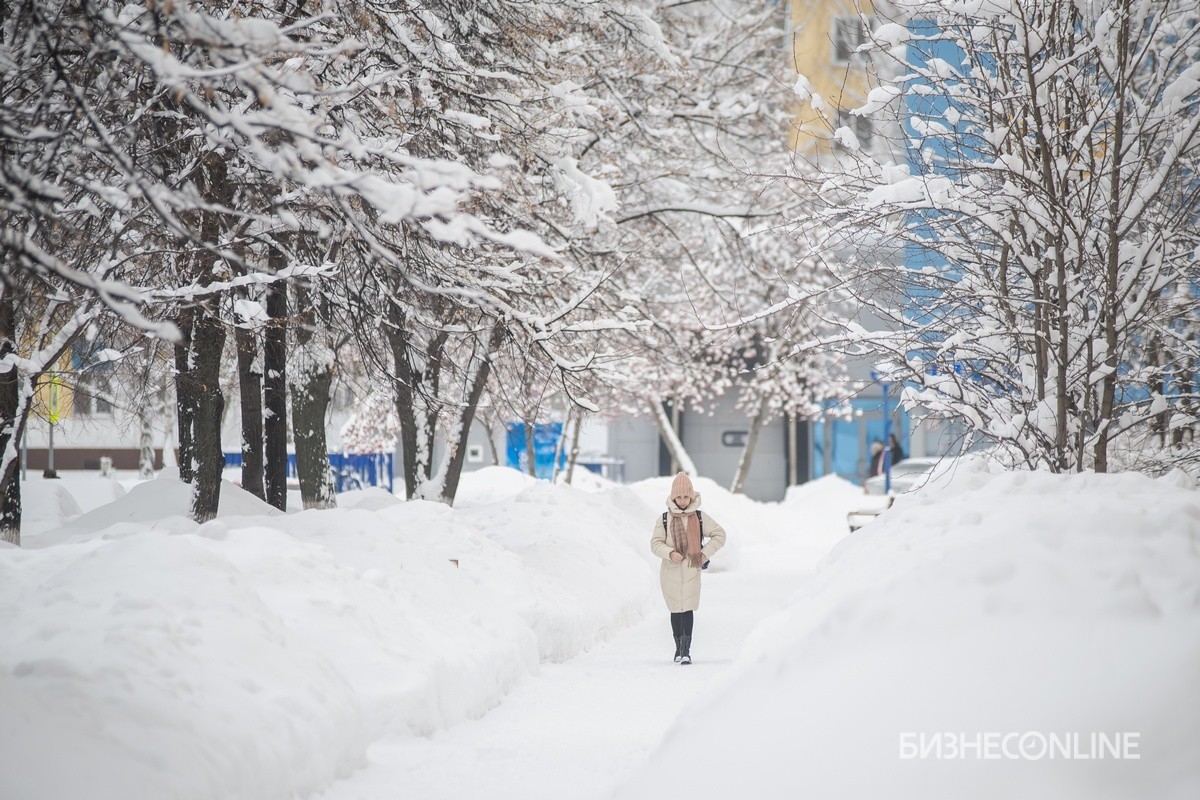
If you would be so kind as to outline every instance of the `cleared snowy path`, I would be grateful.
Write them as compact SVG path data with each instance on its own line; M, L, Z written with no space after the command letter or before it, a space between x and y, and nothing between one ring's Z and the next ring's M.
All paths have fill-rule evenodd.
M426 799L534 800L603 798L645 759L686 706L703 698L707 686L731 666L747 634L791 595L832 541L832 535L822 546L769 551L746 547L738 570L706 574L701 609L697 614L692 667L674 665L669 623L665 609L614 635L609 641L562 664L542 664L541 674L524 682L483 718L455 726L429 738L389 737L370 746L368 767L320 794L320 800L383 800L400 796Z

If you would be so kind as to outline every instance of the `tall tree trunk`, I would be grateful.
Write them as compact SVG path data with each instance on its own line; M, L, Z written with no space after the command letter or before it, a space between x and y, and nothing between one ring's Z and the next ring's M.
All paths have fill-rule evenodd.
M264 451L262 373L256 369L258 358L258 346L256 332L245 328L235 327L235 334L239 381L242 445L242 488L261 499L266 499L264 483Z
M388 312L388 323L385 328L393 358L393 397L400 427L401 459L407 499L413 499L432 476L433 454L437 431L439 408L440 369L448 334L440 331L431 337L423 353L419 352L406 329L407 321L400 309L392 303ZM416 365L414 359L419 360L424 369Z
M19 420L20 378L17 366L11 363L6 371L0 373L0 453L4 454L2 461L4 468L0 478L0 541L20 545L20 534L22 514L18 450L23 426ZM17 339L15 309L10 288L0 297L0 360L16 352Z
M735 494L743 493L744 485L749 473L753 457L761 429L765 418L768 403L764 397L760 402L757 412L753 418L731 486L730 491Z
M219 381L222 357L226 335L223 323L209 312L202 312L196 324L192 344L192 360L196 391L193 448L196 466L191 515L195 521L202 523L215 517L219 508L221 478L224 467L224 455L221 442L221 425L225 404Z
M580 434L583 423L583 412L581 411L576 414L575 424L572 434L571 444L569 454L565 481L568 485L572 484L574 471L579 453L579 446Z
M490 415L488 419L481 420L483 426L488 440L489 450L491 457L491 462L492 466L499 466L500 463L498 449L495 442L495 427Z
M264 333L263 369L264 435L264 481L265 499L269 504L282 511L287 510L287 355L286 350L288 305L286 284L276 280L267 288L266 307L270 322ZM285 267L284 253L272 247L269 256L269 265L276 274Z
M155 466L155 455L153 443L153 431L150 420L150 412L144 409L139 414L139 479L147 480L153 477Z
M400 427L401 465L404 478L406 498L413 499L419 485L417 449L418 435L417 412L414 401L414 374L408 349L408 338L405 329L406 320L394 303L389 306L388 321L385 330L392 353L394 375L393 384L393 398Z
M535 423L529 419L525 419L523 424L524 428L525 451L526 455L526 471L528 475L536 478Z
M176 405L176 416L178 447L177 464L181 481L190 484L194 482L195 459L193 435L197 394L192 358L191 345L194 333L195 309L185 308L176 320L182 338L174 346Z
M698 473L694 464L684 447L667 415L666 409L662 401L657 398L650 398L649 405L652 415L658 427L660 435L672 457L673 462L679 465L679 469L686 473L693 478L698 477Z
M551 476L551 482L556 483L559 472L563 454L565 449L568 430L575 413L574 407L570 407L563 423L556 441L552 463Z
M497 349L503 340L505 329L503 322L497 321L494 325L488 340L486 349L462 411L456 437L449 444L442 491L442 501L449 505L453 505L466 455L466 443L474 417L491 372L492 360Z
M56 332L46 338L36 337L30 366L23 376L17 364L11 364L8 369L0 373L0 540L19 544L22 513L20 485L20 452L37 379L61 359L84 328L94 317L81 308ZM12 286L0 287L0 360L16 352L18 336L17 313ZM46 314L45 319L49 319L54 315Z
M1128 106L1123 100L1129 96L1124 67L1129 63L1131 11L1125 3L1117 12L1119 24L1116 59L1118 69L1115 76L1114 97L1122 99L1114 105L1113 138L1112 149L1114 164L1109 176L1109 201L1107 227L1107 247L1104 280L1104 304L1102 312L1106 347L1105 360L1106 375L1100 381L1100 394L1099 429L1093 447L1093 466L1096 473L1108 472L1108 456L1116 397L1119 358L1118 345L1119 304L1118 295L1120 280L1119 269L1121 241L1120 230L1122 219L1122 197L1125 191L1122 181L1122 157L1126 154L1124 128Z
M1070 313L1067 281L1067 269L1062 256L1057 254L1056 259L1057 294L1055 308L1057 341L1056 345L1055 404L1056 415L1054 452L1055 462L1052 467L1053 472L1067 472L1070 466L1068 454L1070 450L1068 441L1069 429L1068 419L1070 386L1068 382Z
M336 496L329 463L325 426L333 373L332 355L317 332L318 319L314 303L306 290L298 288L296 297L299 316L293 329L296 347L291 380L292 424L302 502L305 509L324 509L336 507Z
M305 509L323 509L336 507L336 495L328 455L325 426L332 382L332 371L327 368L317 368L297 375L295 380L304 384L292 382L292 421L302 502Z
M1189 372L1182 370L1183 374L1180 380L1179 395L1181 399L1180 403L1185 413L1191 414L1192 410L1190 399L1193 391L1193 387ZM1185 441L1185 429L1184 425L1179 425L1171 431L1171 442L1173 447L1181 447ZM1186 430L1191 431L1190 424ZM1178 363L1174 357L1172 361ZM1186 360L1182 363L1187 364Z

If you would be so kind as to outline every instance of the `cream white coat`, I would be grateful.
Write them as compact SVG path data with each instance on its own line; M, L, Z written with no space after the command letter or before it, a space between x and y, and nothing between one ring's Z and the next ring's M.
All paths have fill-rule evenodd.
M676 613L696 610L699 604L702 570L689 566L686 560L676 563L669 558L674 550L673 543L660 514L656 519L650 545L652 552L662 560L660 571L660 583L664 599L671 613ZM726 532L710 515L703 514L702 554L709 560L726 544Z

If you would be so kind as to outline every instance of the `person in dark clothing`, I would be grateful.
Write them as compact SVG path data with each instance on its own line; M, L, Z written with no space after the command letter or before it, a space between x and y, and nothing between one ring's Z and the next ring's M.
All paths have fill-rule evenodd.
M905 458L905 453L894 434L890 434L889 439L888 446L891 454L890 459L890 464L894 465Z

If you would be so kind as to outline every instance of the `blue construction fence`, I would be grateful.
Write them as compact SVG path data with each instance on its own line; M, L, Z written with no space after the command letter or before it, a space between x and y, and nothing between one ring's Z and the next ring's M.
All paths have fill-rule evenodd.
M380 453L358 454L331 453L328 456L335 483L335 491L341 492L370 487L384 488L389 492L393 492L393 475L394 453ZM225 454L225 468L241 468L243 459L242 453L226 453ZM295 453L289 453L287 463L287 477L291 480L298 480L298 471Z
M554 473L554 458L558 448L559 439L563 436L563 422L535 424L533 440L536 478L550 480ZM506 425L505 464L526 473L528 460L525 438L525 425L520 422L510 422ZM586 458L579 458L576 463L576 469L584 469L613 481L625 483L625 459L592 455ZM565 469L570 458L564 442L558 465L560 471Z
M535 473L538 478L550 480L554 471L554 459L559 439L563 432L563 424L559 422L534 424L533 436ZM525 424L518 422L508 422L506 426L506 445L505 449L507 466L519 469L524 473L528 468L528 458L525 437ZM567 457L565 446L560 458L559 469L565 468Z

